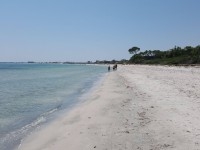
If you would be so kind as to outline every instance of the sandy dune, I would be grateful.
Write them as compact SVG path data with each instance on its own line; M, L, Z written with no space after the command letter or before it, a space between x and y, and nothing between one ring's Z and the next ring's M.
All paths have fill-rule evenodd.
M58 119L45 128L33 134L23 141L22 145L18 148L21 150L88 150L92 149L107 150L160 150L164 149L185 150L200 150L200 68L190 67L146 66L141 65L132 65L128 66L119 66L119 70L108 73L98 88L93 91L89 96L88 100L76 107L63 117Z

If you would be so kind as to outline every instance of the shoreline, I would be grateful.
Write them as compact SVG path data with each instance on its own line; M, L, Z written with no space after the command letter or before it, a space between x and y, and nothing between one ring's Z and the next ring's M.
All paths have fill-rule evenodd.
M107 72L106 67L92 66L85 66L79 65L80 66L49 65L42 65L38 64L33 66L17 64L10 65L6 64L2 64L2 69L5 68L1 75L3 83L1 87L2 91L2 95L1 96L3 99L1 107L2 109L1 113L2 117L1 119L0 140L0 149L5 150L11 150L16 149L21 142L28 136L36 130L44 127L56 119L63 114L67 113L70 109L74 107L81 99L79 98L92 89L101 77ZM4 84L9 86L3 86ZM16 86L18 88L13 88ZM9 95L6 91L8 91Z
M200 85L199 68L191 68L193 69L165 66L128 65L124 67L120 65L117 71L112 71L108 73L98 86L88 95L88 99L74 108L69 112L39 131L34 133L24 140L18 150L38 150L71 149L75 150L90 149L127 149L154 150L163 149L186 150L194 150L200 148L200 116L200 104L198 100L200 100Z

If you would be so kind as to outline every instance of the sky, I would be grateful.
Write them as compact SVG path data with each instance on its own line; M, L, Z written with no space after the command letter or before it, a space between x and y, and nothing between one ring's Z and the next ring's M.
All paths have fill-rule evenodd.
M176 46L174 45L183 47L188 46L195 46L200 45L200 11L199 13L200 0L16 0L2 0L0 3L0 62L43 61L85 61L108 60L114 60L128 59L132 56L128 53L128 49L134 46L140 47L141 51L150 50L168 50Z

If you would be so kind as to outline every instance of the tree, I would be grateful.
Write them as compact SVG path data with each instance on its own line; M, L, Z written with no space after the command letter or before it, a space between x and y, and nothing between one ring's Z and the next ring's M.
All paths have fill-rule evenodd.
M140 48L138 47L133 47L128 50L130 54L135 54L140 51Z

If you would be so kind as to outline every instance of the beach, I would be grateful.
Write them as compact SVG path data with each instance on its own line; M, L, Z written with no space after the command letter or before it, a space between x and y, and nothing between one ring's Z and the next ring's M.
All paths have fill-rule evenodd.
M141 65L120 65L117 71L108 72L97 87L95 87L91 93L87 94L87 99L78 104L71 110L43 128L31 134L21 142L19 150L68 150L86 150L90 149L109 150L159 150L163 149L186 150L196 150L200 149L200 75L200 67L155 66Z

